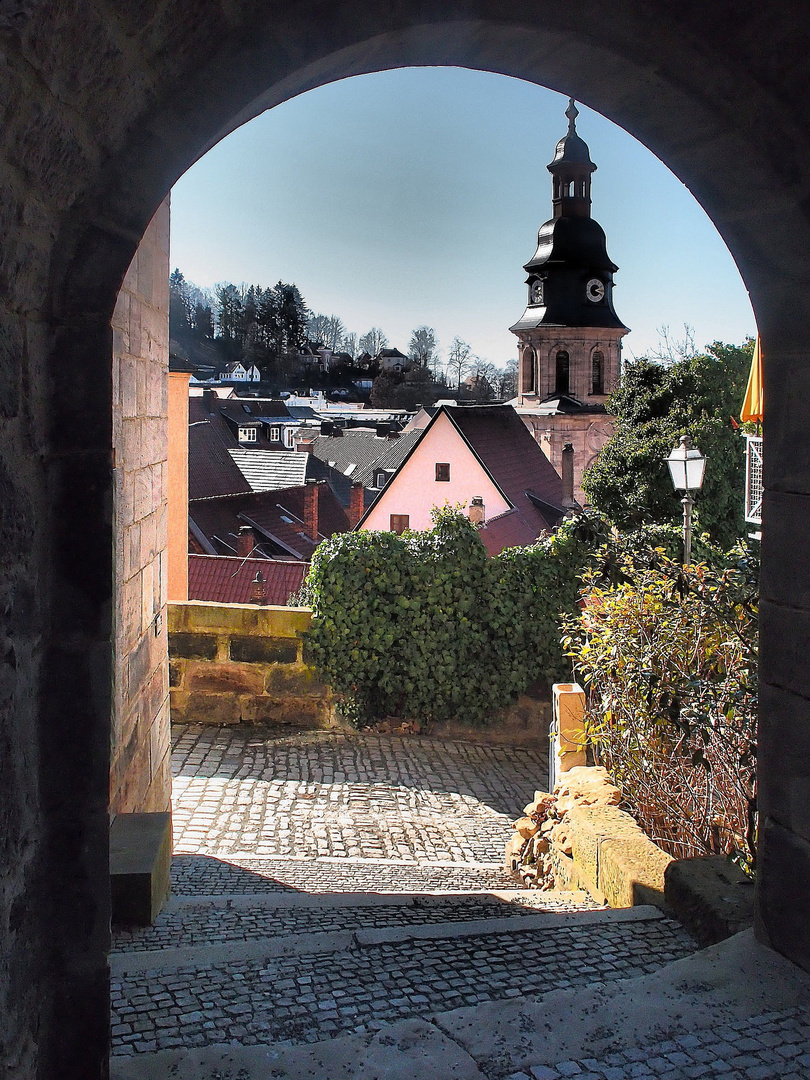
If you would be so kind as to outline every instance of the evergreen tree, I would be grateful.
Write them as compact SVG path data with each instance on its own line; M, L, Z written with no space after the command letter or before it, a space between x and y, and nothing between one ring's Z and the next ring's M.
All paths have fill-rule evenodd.
M680 500L673 489L665 459L682 434L688 434L707 458L703 487L695 502L695 528L708 532L715 543L727 549L744 533L744 447L730 419L739 414L749 373L753 344L749 338L741 347L715 342L706 352L665 364L644 358L626 363L619 388L608 400L607 408L616 418L616 431L585 476L582 484L591 504L621 528L632 528L644 523L678 522L681 514Z
M191 332L193 320L193 307L190 300L188 284L180 270L176 268L171 274L169 280L169 315L170 337L179 340L187 339Z

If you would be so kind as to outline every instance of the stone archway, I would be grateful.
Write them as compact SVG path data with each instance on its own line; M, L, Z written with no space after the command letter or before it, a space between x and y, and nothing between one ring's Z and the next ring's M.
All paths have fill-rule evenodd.
M607 19L601 5L567 0L541 12L516 0L404 1L373 10L356 1L314 9L309 4L221 3L64 6L52 0L14 0L0 9L0 98L7 107L0 143L0 235L0 543L4 561L0 614L0 703L4 711L0 793L7 873L2 903L5 1063L9 1077L103 1077L107 1068L107 804L111 619L111 313L122 278L147 224L173 181L223 135L273 103L337 77L412 64L455 64L505 73L573 94L636 134L692 189L733 251L753 300L765 349L768 444L762 609L761 836L760 932L781 951L810 967L810 929L801 914L810 893L810 683L805 662L810 620L810 448L802 409L810 380L806 329L810 322L810 107L804 74L809 18L785 0L745 15L724 0L708 10L676 9L662 0L618 0Z

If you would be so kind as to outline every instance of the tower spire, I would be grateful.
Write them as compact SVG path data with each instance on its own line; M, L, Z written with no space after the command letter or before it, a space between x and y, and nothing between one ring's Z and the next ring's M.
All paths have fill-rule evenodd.
M575 100L573 97L569 97L569 103L567 108L565 114L569 121L568 131L568 135L576 135L576 128L575 121L579 114L579 111L575 104Z

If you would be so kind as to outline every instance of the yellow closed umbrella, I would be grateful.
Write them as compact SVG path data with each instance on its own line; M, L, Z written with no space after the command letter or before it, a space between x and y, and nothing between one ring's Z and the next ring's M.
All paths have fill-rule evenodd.
M757 336L753 354L748 383L740 417L743 422L748 421L761 422L763 418L763 393L762 370L762 355L759 336Z

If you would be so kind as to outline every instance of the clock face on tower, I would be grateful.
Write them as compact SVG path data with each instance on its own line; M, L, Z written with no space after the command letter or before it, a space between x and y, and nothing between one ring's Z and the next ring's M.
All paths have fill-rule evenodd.
M605 285L599 278L592 278L587 282L586 289L587 298L594 303L601 301L605 295Z
M542 280L536 280L531 287L531 303L537 305L544 304L544 289Z

